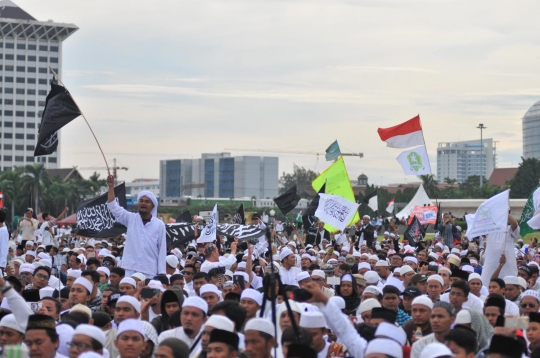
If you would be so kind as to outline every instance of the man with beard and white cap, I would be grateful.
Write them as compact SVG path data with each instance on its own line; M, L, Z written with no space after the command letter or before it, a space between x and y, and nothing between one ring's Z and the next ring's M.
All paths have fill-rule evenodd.
M168 338L175 338L180 340L187 344L191 352L190 357L193 357L197 351L201 350L201 337L202 329L201 329L207 320L208 306L206 302L201 298L196 296L186 298L182 305L182 310L180 318L181 326L177 328L163 332L158 336L158 343L159 343Z
M144 190L139 193L137 199L139 213L132 213L121 207L115 197L114 188L114 177L110 174L107 178L108 190L108 199L107 206L117 221L127 227L126 240L122 260L121 267L126 270L126 278L137 272L143 273L146 277L153 277L159 274L166 274L166 232L164 223L157 216L158 201L152 192Z
M26 325L23 327L18 323L16 318L13 314L9 314L0 319L0 347L2 351L5 345L13 345L20 344L24 341Z
M75 358L85 352L94 352L103 355L105 349L104 347L106 339L105 334L101 329L95 326L87 324L79 324L75 330L71 340L68 344L69 354L69 358Z

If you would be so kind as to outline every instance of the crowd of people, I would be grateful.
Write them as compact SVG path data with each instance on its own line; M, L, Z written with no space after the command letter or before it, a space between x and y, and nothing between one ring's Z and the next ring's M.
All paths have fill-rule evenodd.
M109 177L108 207L117 220L128 228L126 234L116 238L80 237L74 229L56 227L56 218L47 213L43 214L44 222L39 226L30 208L15 229L9 233L5 223L6 212L0 210L0 267L4 274L0 279L0 349L10 356L26 352L31 357L187 358L352 357L362 358L540 357L540 302L539 261L535 240L528 244L515 240L515 260L503 254L496 257L485 255L491 237L449 239L448 230L455 233L451 217L445 215L433 240L418 239L413 247L397 231L384 232L367 216L342 233L330 233L320 221L309 230L270 230L256 213L252 222L268 233L250 243L217 236L215 242L197 242L197 237L176 247L166 247L165 226L157 216L158 202L151 192L139 193L137 213L131 213L119 206L114 196L113 179ZM517 238L517 222L509 216L509 239ZM486 277L485 263L497 260L498 266ZM499 277L506 267L515 267L518 275Z

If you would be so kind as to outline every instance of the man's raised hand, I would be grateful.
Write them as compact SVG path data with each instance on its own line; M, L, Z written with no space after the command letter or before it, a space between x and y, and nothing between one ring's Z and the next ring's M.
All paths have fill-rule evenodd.
M113 187L114 185L114 176L112 175L108 175L106 180L107 184L109 187Z

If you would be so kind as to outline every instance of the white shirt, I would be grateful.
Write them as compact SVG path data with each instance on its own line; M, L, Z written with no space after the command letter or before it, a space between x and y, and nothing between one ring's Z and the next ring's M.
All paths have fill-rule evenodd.
M5 224L0 228L0 267L6 268L7 264L8 248L9 237L9 233Z
M166 274L166 232L165 225L159 218L151 217L149 222L145 225L142 220L141 216L137 213L132 213L126 210L118 204L117 199L111 202L107 202L107 206L117 221L127 227L126 238L122 260L121 267L127 270L142 273L148 277L153 277L159 274Z
M283 266L279 268L279 270L280 278L283 284L288 285L298 285L297 280L297 278L298 274L302 271L298 268L293 266L288 270L284 267Z
M227 257L221 256L219 256L219 262L215 262L205 261L201 264L200 271L203 272L208 273L212 268L221 267L225 267L226 269L230 269L230 268L236 261L236 256L231 254Z
M196 346L192 350L191 348L194 343L197 339L204 328L204 324L200 329L199 334L193 339L189 338L185 333L183 327L179 327L174 329L165 331L160 334L158 338L158 345L164 340L168 338L175 338L180 340L187 344L191 351L189 358L194 357L201 349L201 339L199 339Z
M320 351L322 352L317 353L317 358L326 358L327 356L330 345L331 344L327 341L325 341L325 347Z
M509 300L505 299L506 303L505 310L505 314L513 316L519 316L520 314L519 307L513 302Z
M46 227L49 227L49 223L48 221L44 221L41 225L40 229L42 237L43 243L43 245L47 246L49 245L53 245L54 243L53 241L51 232L52 228L49 228L49 230L45 230Z
M476 310L479 312L483 312L483 306L484 304L480 298L471 293L469 293L468 298L468 300L463 303L462 308L471 308ZM444 294L440 296L440 301L448 302L449 304L449 292Z

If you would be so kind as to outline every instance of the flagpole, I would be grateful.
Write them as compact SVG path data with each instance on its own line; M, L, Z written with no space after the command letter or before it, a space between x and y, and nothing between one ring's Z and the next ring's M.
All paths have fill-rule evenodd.
M86 118L84 114L78 105L73 97L69 94L75 104L78 108L81 113L81 115L85 121L89 128L96 142L105 162L108 174L109 176L110 174L110 170L106 159L104 153L96 136L94 132ZM67 88L63 82L62 81L59 75L55 72L51 66L48 66L50 70L63 87L67 90Z
M424 135L423 133L423 129L424 128L420 127L422 128L422 130L421 130L424 143L424 147L425 147L427 157L430 168L431 175L433 175L431 168L431 165L428 153L427 152L427 148ZM419 113L418 115L419 121L421 126L421 120Z

